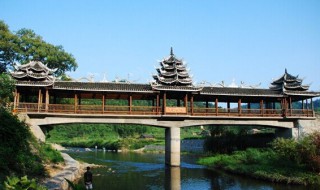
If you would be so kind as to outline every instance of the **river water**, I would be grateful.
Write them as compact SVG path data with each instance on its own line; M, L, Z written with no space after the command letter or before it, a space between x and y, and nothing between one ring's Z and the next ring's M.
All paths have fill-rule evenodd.
M181 167L167 167L164 163L164 154L156 153L146 153L124 152L117 153L113 152L108 152L100 150L94 151L84 151L84 149L69 149L66 153L78 160L104 166L100 168L93 168L92 171L94 175L94 190L143 190L147 189L154 190L170 189L175 190L210 190L208 189L217 190L302 190L311 189L306 187L282 184L276 184L248 178L236 175L232 175L219 171L210 170L200 165L196 164L197 157L189 154L183 154L181 157ZM83 183L82 179L79 183Z

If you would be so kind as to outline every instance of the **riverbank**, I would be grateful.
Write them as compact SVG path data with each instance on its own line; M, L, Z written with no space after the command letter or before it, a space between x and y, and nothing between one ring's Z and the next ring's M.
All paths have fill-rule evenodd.
M316 185L320 185L320 175L317 173L308 171L304 165L298 165L289 160L283 160L278 157L275 152L269 149L248 149L245 151L237 151L232 154L228 155L224 154L216 154L216 155L200 159L198 163L204 165L208 166L209 168L222 170L230 173L248 176L253 178L258 179L274 182L290 184L309 185L313 186Z
M100 167L98 165L79 162L72 158L72 157L65 153L61 153L62 156L64 160L64 164L60 164L52 166L46 166L46 169L49 174L49 177L43 180L41 183L42 184L50 190L66 190L70 187L65 179L67 179L73 182L77 182L83 175L86 170L86 167L89 166L93 168L98 167ZM52 144L52 147L57 150L60 151L66 150L65 148L57 144Z

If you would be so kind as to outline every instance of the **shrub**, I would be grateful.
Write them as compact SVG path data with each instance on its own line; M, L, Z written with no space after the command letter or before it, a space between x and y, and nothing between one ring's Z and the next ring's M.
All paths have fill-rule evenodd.
M7 179L4 183L4 189L7 190L15 190L13 189L22 190L44 190L48 189L43 186L39 185L38 185L34 179L29 180L26 176L19 178L14 176L12 177L7 177Z

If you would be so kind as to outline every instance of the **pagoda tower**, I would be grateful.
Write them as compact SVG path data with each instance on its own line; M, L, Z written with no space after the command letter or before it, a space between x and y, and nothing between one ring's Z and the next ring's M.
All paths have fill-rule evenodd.
M183 62L182 59L177 59L174 54L173 50L171 46L170 56L166 58L159 62L160 66L159 68L156 68L157 72L158 73L152 76L155 80L155 81L152 86L192 86L192 81L191 77L190 77L186 67Z
M23 65L19 65L15 66L15 71L13 72L11 72L12 77L17 80L22 81L45 81L47 82L54 81L54 77L53 74L57 69L51 69L49 68L41 62L39 61L31 61L28 63Z
M270 86L269 88L272 90L283 91L306 91L309 89L309 85L302 85L302 79L298 78L298 76L294 76L288 73L287 70L288 69L285 69L285 73L279 78L273 81Z

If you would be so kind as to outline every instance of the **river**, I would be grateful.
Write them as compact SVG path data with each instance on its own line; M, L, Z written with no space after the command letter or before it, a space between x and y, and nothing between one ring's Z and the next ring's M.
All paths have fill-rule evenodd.
M108 152L100 150L94 151L84 151L84 149L70 149L65 152L76 159L89 163L101 165L105 167L91 169L94 175L94 190L143 190L147 189L154 190L170 189L175 190L210 190L208 189L221 190L304 190L308 189L307 187L266 182L236 175L231 175L220 171L210 170L200 165L196 164L197 157L189 154L182 154L181 159L181 167L167 167L164 163L164 154L156 153L146 153L124 152L117 153L113 152ZM78 182L83 184L83 181Z

